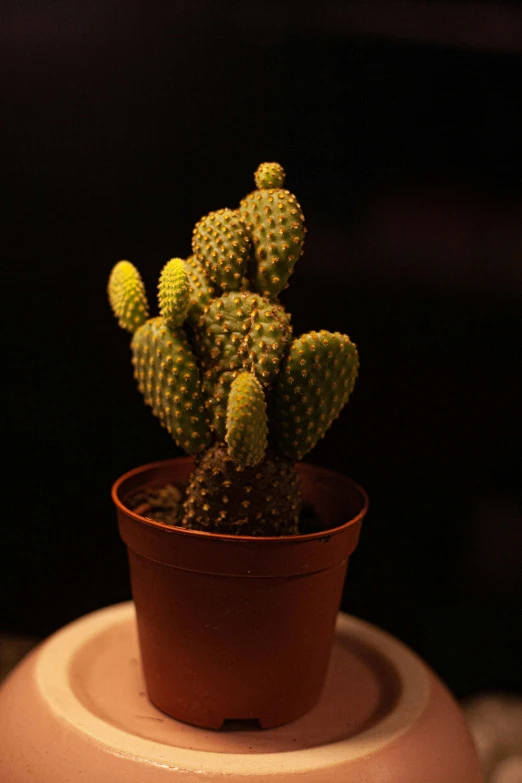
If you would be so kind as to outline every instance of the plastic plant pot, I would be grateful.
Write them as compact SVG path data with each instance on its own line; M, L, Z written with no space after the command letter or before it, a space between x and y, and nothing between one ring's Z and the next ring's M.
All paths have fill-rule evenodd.
M220 728L226 720L256 720L263 729L284 725L305 714L318 702L324 685L349 558L357 546L362 521L369 505L365 491L347 477L303 462L297 465L304 500L313 506L323 528L322 532L278 537L234 536L187 530L151 520L127 508L128 499L138 491L171 483L184 485L193 469L193 458L178 458L138 467L122 476L113 484L112 495L117 511L120 534L128 549L132 591L136 609L143 671L150 702L171 717L199 727Z

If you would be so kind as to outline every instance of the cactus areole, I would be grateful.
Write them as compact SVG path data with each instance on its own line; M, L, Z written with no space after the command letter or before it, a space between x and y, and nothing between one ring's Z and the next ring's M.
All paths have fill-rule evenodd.
M236 209L221 208L199 219L192 234L192 254L187 259L171 258L162 269L158 287L158 316L149 317L149 303L139 271L127 260L116 263L109 277L108 290L110 304L120 326L132 335L131 346L135 380L145 401L179 447L195 458L195 467L179 510L178 525L187 529L254 536L298 535L301 497L295 462L304 458L340 414L354 387L359 365L357 348L347 335L321 330L294 336L290 317L278 299L303 251L305 229L303 212L295 196L283 186L285 174L279 163L262 163L255 173L256 189L241 200Z

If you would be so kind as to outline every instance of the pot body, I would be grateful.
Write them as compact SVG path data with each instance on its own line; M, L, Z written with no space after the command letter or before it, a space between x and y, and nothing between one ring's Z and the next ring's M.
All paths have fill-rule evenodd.
M256 720L264 728L282 725L302 716L318 702L325 679L349 556L356 547L363 518L367 509L367 498L363 490L344 476L307 464L297 465L304 499L313 504L326 532L284 537L242 537L190 531L154 522L129 510L124 500L143 487L185 483L193 468L192 458L180 458L144 466L121 476L112 489L117 510L120 533L128 549L132 591L136 609L143 669L149 698L162 711L179 720L202 727L220 728L226 720Z

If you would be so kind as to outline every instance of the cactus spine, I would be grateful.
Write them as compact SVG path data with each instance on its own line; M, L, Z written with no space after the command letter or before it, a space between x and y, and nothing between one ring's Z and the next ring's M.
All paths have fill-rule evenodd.
M357 349L346 335L320 330L294 338L289 315L277 300L303 250L305 232L304 215L294 195L282 187L285 174L279 163L263 163L254 174L257 189L244 198L237 209L218 209L199 220L192 234L192 255L185 260L173 258L162 268L158 289L159 316L148 319L149 307L139 272L128 260L117 263L110 274L108 289L110 303L120 326L132 334L131 346L135 377L146 402L180 448L198 457L187 492L180 524L189 528L253 535L297 534L300 504L299 485L294 462L310 451L339 415L354 388L359 364Z

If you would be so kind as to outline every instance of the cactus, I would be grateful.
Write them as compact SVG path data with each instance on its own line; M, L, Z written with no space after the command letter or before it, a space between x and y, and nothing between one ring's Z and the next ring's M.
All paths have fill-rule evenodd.
M147 320L149 307L142 279L137 269L129 261L123 260L115 265L111 272L108 284L108 293L110 304L121 328L132 333Z
M338 333L332 334L323 330L303 335L294 341L286 358L276 389L277 403L274 410L274 423L278 441L285 454L300 460L316 444L340 413L353 389L358 369L358 356L354 344L345 336Z
M256 185L258 189L267 188L280 188L284 184L285 174L283 167L277 163L262 163L255 172L254 177Z
M199 339L198 348L203 369L218 373L235 370L240 368L254 372L265 387L272 382L278 373L281 361L291 337L290 319L282 306L271 302L256 294L245 292L236 292L223 295L212 302L202 316L198 324Z
M166 264L161 273L158 289L158 301L160 313L168 327L174 329L182 325L188 313L190 305L190 286L187 269L182 258L173 258Z
M239 290L246 271L250 248L250 241L245 224L238 211L227 209L223 209L211 213L201 219L194 228L192 244L194 254L200 263L206 267L210 280L225 291Z
M192 235L192 255L185 260L173 258L162 268L158 290L159 315L151 318L144 287L137 269L127 261L118 262L110 274L108 289L110 303L120 326L132 334L131 347L135 378L144 399L180 448L195 456L195 468L186 491L180 524L187 528L231 534L256 535L296 535L301 504L295 461L303 458L323 436L346 404L355 384L359 365L357 348L346 335L319 330L294 338L289 315L278 299L303 249L305 230L303 213L293 193L282 188L285 173L278 163L262 163L254 174L257 188L241 201L238 209L219 209L198 220Z
M267 451L262 461L255 466L245 467L239 466L223 443L217 442L201 456L187 488L183 524L188 528L228 534L257 535L294 535L298 533L300 502L299 482L293 462L280 454Z
M207 419L199 372L195 358L183 329L171 329L163 317L157 317L149 320L137 329L133 336L131 343L136 380L147 404L152 407L153 412L175 440L176 444L190 454L196 454L210 444L210 427Z
M231 385L227 408L226 427L226 440L231 458L239 464L246 466L254 466L263 460L267 445L267 426L266 403L262 387L253 372L242 372L233 381Z
M195 256L191 256L186 259L185 264L186 269L189 280L189 307L186 319L188 325L192 327L196 325L200 318L206 307L217 295L217 289L206 276L204 266L199 262Z
M240 212L245 221L252 240L256 265L255 284L256 288L263 296L276 297L286 286L295 264L303 251L305 231L304 216L295 196L287 190L280 187L284 180L284 172L281 166L273 163L260 165L255 174L255 180L258 188L243 199L240 204ZM269 182L274 182L275 186L265 187Z

